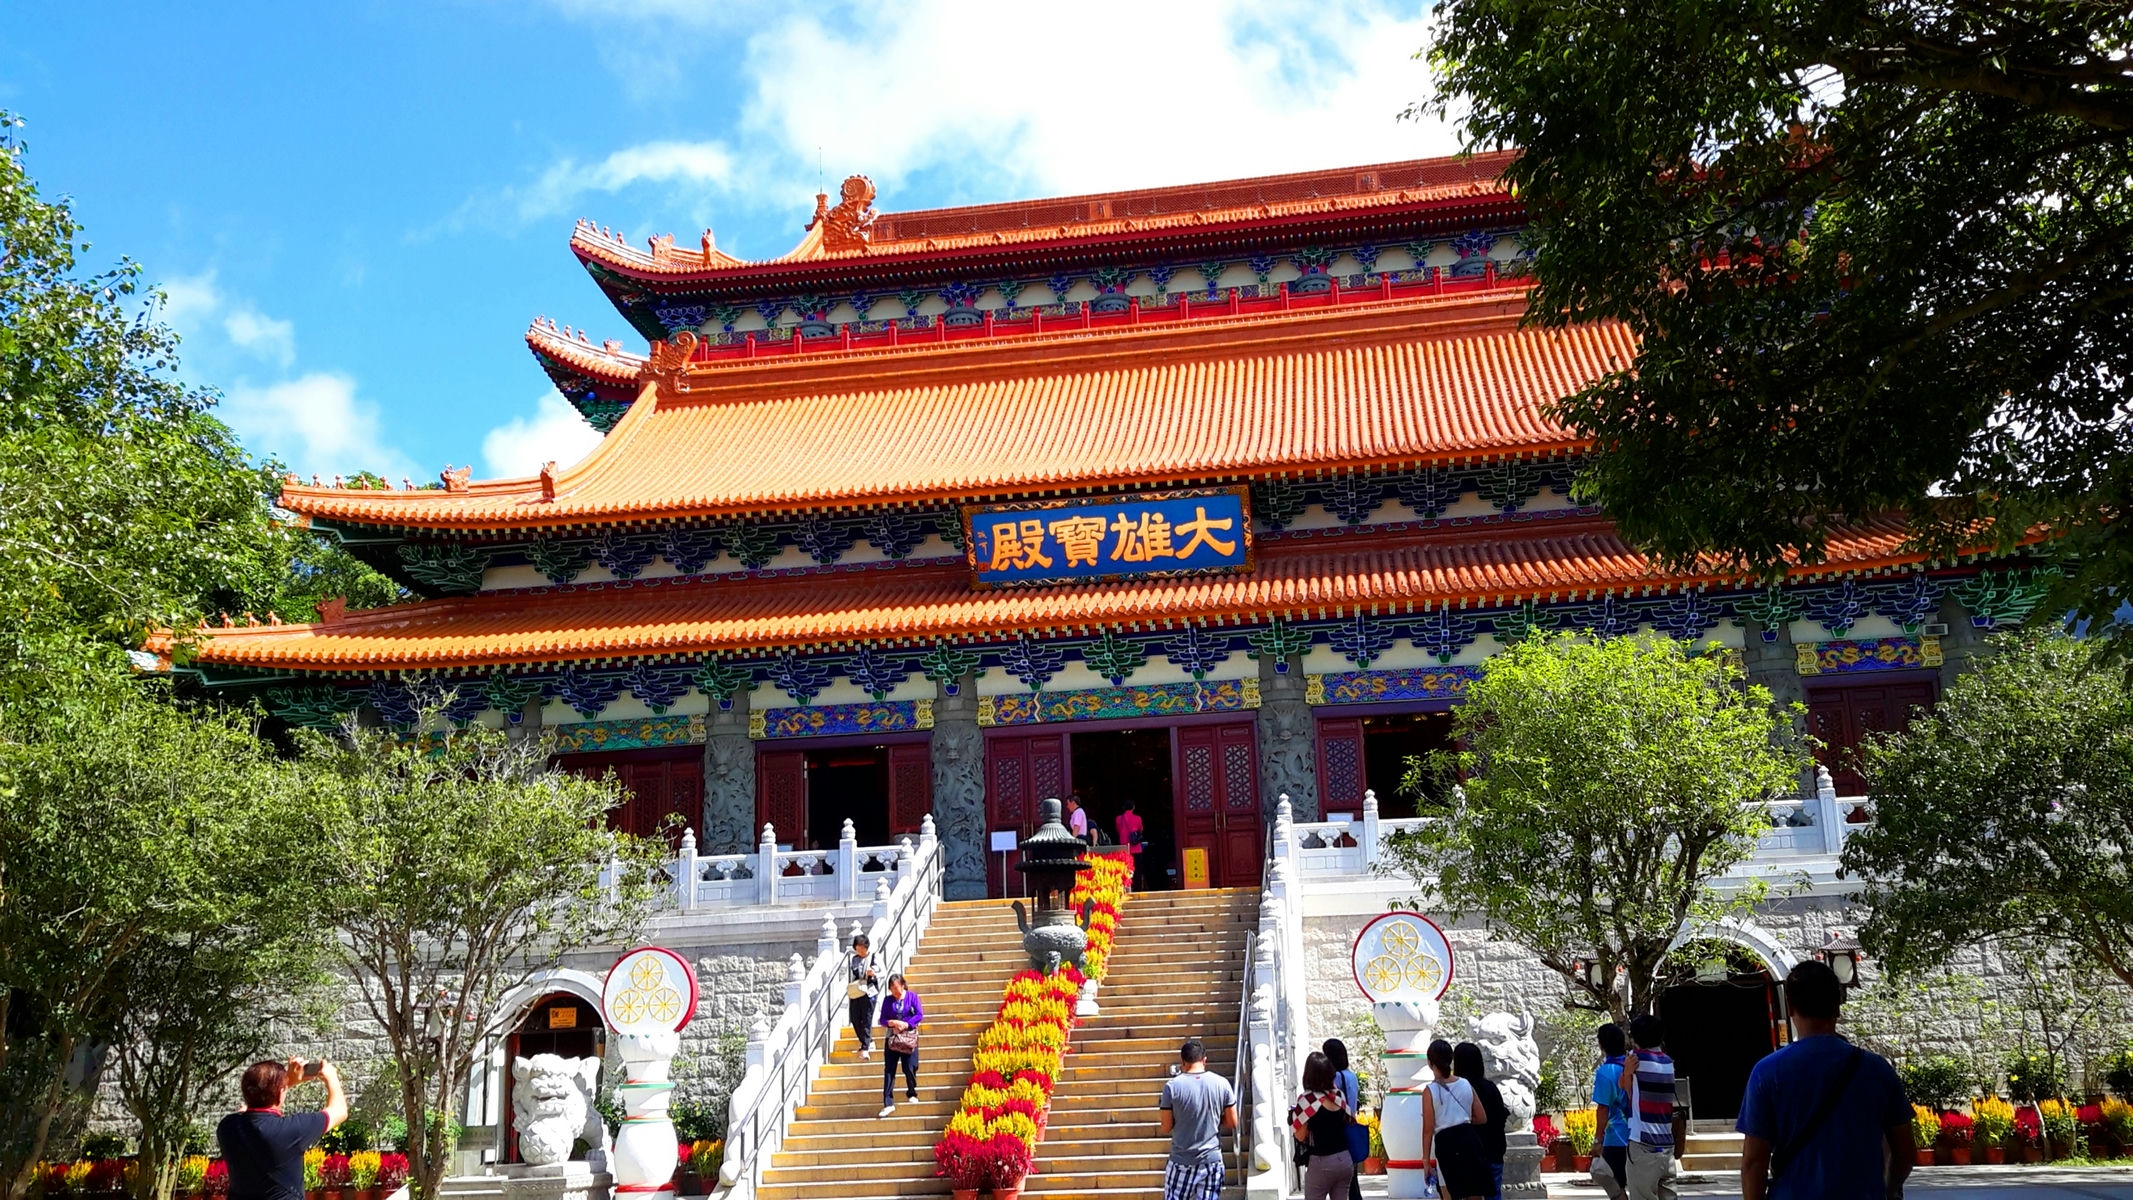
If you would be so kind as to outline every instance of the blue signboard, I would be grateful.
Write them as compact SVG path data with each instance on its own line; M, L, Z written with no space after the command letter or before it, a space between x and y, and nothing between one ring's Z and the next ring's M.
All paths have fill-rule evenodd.
M1251 570L1252 540L1247 488L1237 487L967 508L964 512L967 551L976 587L981 588Z

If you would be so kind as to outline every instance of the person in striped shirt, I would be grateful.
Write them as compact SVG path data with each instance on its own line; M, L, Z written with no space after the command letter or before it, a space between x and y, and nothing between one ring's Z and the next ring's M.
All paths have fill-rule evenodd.
M1685 1140L1685 1121L1675 1102L1675 1067L1663 1050L1664 1026L1658 1017L1647 1013L1632 1020L1630 1032L1635 1048L1624 1062L1624 1073L1629 1076L1629 1128L1627 1192L1631 1200L1675 1200L1677 1165Z

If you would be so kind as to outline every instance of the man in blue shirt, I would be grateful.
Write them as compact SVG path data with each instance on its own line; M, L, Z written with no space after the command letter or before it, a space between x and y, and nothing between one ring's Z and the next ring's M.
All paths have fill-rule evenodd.
M1601 1109L1604 1120L1600 1156L1592 1163L1591 1178L1612 1200L1620 1200L1627 1195L1628 1093L1622 1084L1622 1066L1627 1050L1627 1037L1620 1026L1610 1022L1600 1026L1595 1034L1604 1059L1594 1072L1591 1095L1594 1104Z
M1793 967L1784 984L1795 1040L1760 1061L1750 1074L1736 1128L1743 1135L1742 1200L1878 1200L1899 1196L1915 1159L1911 1128L1912 1112L1896 1072L1884 1058L1854 1046L1835 1032L1844 989L1827 965L1810 960Z

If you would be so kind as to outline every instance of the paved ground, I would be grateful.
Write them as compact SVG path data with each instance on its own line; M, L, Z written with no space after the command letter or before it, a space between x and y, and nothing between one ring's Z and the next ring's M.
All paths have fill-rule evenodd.
M1951 1200L2133 1200L2133 1166L2058 1168L2044 1166L1919 1167L1910 1178L1906 1194L1944 1196ZM1682 1178L1681 1195L1700 1197L1739 1197L1737 1176L1693 1175ZM1598 1200L1605 1194L1576 1177L1552 1174L1544 1176L1552 1200ZM1365 1197L1385 1197L1384 1177L1364 1179Z

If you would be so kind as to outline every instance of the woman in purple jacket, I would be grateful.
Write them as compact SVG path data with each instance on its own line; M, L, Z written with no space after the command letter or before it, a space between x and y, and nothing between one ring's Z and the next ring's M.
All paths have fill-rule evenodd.
M878 1115L884 1117L894 1113L894 1080L900 1064L905 1077L907 1100L917 1101L918 1030L924 1019L922 1004L916 993L909 990L904 975L897 973L890 976L887 984L888 994L880 1006L879 1019L887 1034L884 1044L884 1060L883 1107Z

